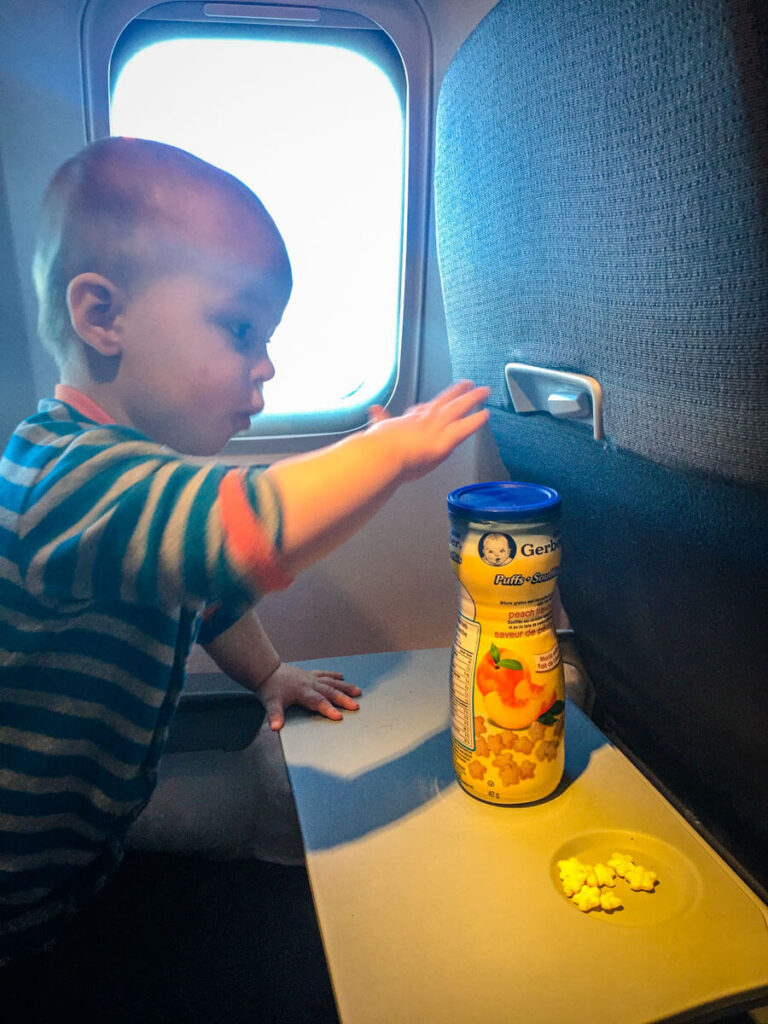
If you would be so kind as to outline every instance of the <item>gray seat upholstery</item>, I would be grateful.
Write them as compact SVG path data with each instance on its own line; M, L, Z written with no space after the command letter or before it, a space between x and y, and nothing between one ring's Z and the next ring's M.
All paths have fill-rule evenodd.
M768 497L768 131L766 75L766 16L757 0L702 0L671 4L664 0L500 0L460 50L447 72L439 99L435 180L438 247L454 373L492 386L492 429L511 477L555 485L564 495L562 596L597 694L596 714L765 885L768 842L768 628L766 617ZM504 365L510 361L583 372L603 385L605 440L597 443L584 426L538 414L517 416L506 392Z

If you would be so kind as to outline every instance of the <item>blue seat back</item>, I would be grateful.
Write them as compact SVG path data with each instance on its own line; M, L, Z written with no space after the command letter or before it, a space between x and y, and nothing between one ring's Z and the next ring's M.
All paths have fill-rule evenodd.
M492 429L511 477L555 485L564 494L562 596L597 693L597 717L766 885L768 818L768 553L768 131L766 75L766 16L757 0L642 0L501 0L464 44L446 74L439 99L435 180L438 249L454 373L492 386ZM512 361L588 374L603 386L605 441L595 442L586 427L540 414L521 416L512 412L503 367Z

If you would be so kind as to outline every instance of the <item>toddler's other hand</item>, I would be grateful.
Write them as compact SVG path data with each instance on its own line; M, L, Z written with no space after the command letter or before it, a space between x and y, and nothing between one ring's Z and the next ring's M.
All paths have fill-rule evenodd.
M309 671L294 665L281 663L275 671L262 683L257 692L265 708L271 730L279 730L285 722L284 712L286 708L298 704L334 720L341 720L344 715L337 709L356 710L360 706L353 698L361 695L360 687L345 682L342 672L322 669Z
M425 475L440 464L455 448L480 428L488 419L488 410L476 408L489 397L490 389L486 387L475 387L470 381L462 380L446 389L432 400L409 408L401 417L390 417L379 405L370 408L370 430L387 430L391 435L393 443L401 449L403 464L402 480L413 480Z

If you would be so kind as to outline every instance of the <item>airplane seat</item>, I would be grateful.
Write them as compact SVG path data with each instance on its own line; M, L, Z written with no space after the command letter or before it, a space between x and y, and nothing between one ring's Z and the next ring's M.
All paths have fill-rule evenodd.
M768 884L768 630L766 622L768 491L768 379L768 132L766 74L767 15L759 0L706 0L673 5L661 0L500 0L459 50L446 74L438 101L435 176L437 242L453 373L491 386L491 428L511 478L548 484L563 492L561 595L596 693L595 720L635 757L757 886ZM575 373L600 382L603 429L583 418L598 411L596 400L533 370L526 413L516 412L504 371L508 363Z

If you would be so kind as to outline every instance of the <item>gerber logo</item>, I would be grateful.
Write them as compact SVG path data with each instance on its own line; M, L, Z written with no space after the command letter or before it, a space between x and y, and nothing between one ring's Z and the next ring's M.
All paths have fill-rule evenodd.
M542 545L536 545L529 543L523 544L520 549L521 555L527 557L544 555L558 550L560 546L559 538L552 538L550 542Z

